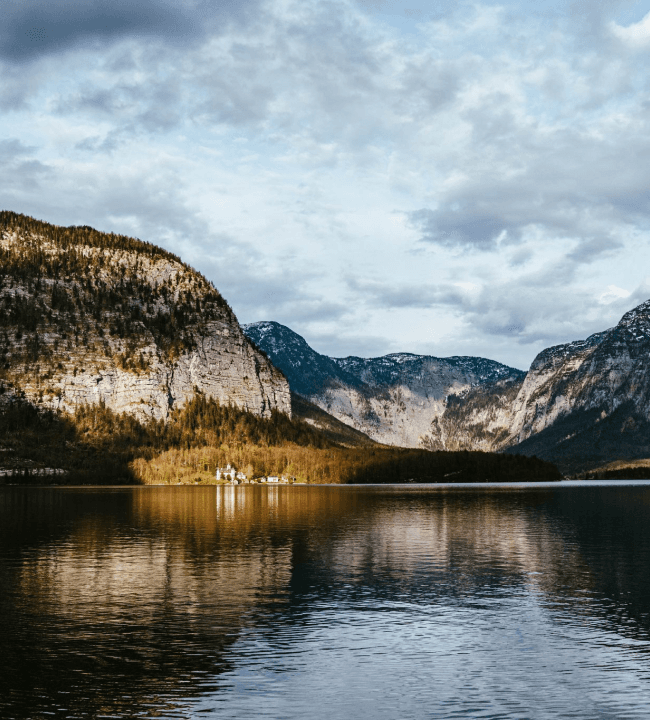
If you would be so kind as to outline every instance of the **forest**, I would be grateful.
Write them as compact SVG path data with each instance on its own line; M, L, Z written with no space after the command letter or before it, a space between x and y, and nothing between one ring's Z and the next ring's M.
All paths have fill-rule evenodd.
M38 472L39 468L60 468L65 474L52 476L57 483L128 484L213 483L216 467L231 463L251 477L286 474L308 483L496 482L551 481L562 479L555 465L533 457L479 452L453 452L398 448L378 445L367 447L342 447L303 421L276 411L266 419L231 406L224 406L198 393L184 408L174 410L167 422L152 420L145 424L126 414L117 414L102 405L78 407L73 415L38 409L20 397L5 405L0 414L0 436L5 466L20 469L3 481L17 483L43 483L47 477Z

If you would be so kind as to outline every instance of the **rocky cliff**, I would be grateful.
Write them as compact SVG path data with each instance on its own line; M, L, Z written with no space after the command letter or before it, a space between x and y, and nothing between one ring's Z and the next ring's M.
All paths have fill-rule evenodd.
M401 353L375 358L331 358L315 352L304 339L288 328L275 322L260 322L242 326L245 332L286 375L293 390L339 420L359 430L378 442L406 447L428 447L432 421L444 413L447 395L461 392L481 384L490 384L498 380L515 380L524 378L523 372L483 358L461 356L442 358Z
M591 336L587 340L549 348L538 355L533 362L515 402L511 432L513 442L521 442L549 427L561 418L577 411L598 411L601 420L610 415L624 404L631 404L629 409L646 417L650 415L650 386L648 374L648 362L650 350L650 300L625 314L616 327Z
M650 374L648 363L650 356L650 300L626 313L615 327L592 336L585 341L550 348L540 353L534 361L513 406L513 418L508 446L523 452L540 454L557 461L567 468L588 467L616 459L646 457L650 454Z
M513 407L524 381L524 376L505 379L471 388L459 393L448 396L443 412L432 419L428 434L423 439L423 446L431 450L464 450L471 449L489 452L506 447L510 438L513 415Z
M444 413L434 421L429 446L433 448L499 450L535 454L558 463L565 471L577 471L615 460L650 456L650 373L648 369L650 354L650 300L628 312L614 328L595 334L586 339L548 348L535 358L523 382L488 385L448 399Z
M101 233L87 227L58 227L10 212L1 212L0 223L0 374L6 385L20 388L27 398L44 407L71 411L79 404L103 403L115 411L129 413L141 418L165 419L173 406L182 406L197 392L263 416L269 416L273 408L291 414L290 390L286 378L245 337L231 309L210 282L175 256L154 245L123 236Z

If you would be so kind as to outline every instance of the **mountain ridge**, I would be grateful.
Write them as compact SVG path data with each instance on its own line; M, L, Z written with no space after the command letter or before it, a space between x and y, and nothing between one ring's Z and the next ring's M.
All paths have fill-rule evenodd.
M442 359L399 352L378 358L328 358L314 352L301 337L304 356L311 349L310 359L321 358L319 382L307 387L309 400L377 441L436 450L472 450L535 454L573 472L612 461L650 456L650 377L646 364L650 349L650 299L627 311L615 326L582 339L542 349L526 373L485 359L460 356ZM265 334L257 336L261 346L285 373L291 385L300 379L301 361L283 365L281 342L268 343L270 329L294 332L267 321ZM426 369L427 381L418 383L417 365ZM340 369L353 376L353 383L341 382ZM256 336L256 322L243 327L245 333ZM330 363L337 367L334 375L328 379L326 371ZM408 422L413 431L398 432ZM483 375L477 371L485 362ZM422 402L423 392L429 402ZM449 371L455 365L456 374Z
M344 423L353 427L380 443L410 447L426 447L431 417L442 412L447 395L467 390L474 386L507 378L523 378L524 372L495 361L473 356L456 356L444 358L406 353L395 353L374 358L362 358L355 356L332 358L321 354L311 348L302 337L289 328L273 320L243 325L242 329L271 359L287 378L292 390Z

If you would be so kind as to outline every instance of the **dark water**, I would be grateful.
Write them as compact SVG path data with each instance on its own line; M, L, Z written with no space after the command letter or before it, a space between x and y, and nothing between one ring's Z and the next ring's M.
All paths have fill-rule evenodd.
M0 718L14 718L378 718L650 718L650 483L632 483L494 488L251 487L70 489L0 488Z

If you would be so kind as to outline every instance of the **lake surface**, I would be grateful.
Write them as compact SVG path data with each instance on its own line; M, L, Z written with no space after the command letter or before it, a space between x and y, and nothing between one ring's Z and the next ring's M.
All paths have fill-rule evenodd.
M400 720L414 718L650 718L650 483L640 481L627 483L563 483L550 486L266 487L0 488L0 717L4 720L54 718L243 718Z

